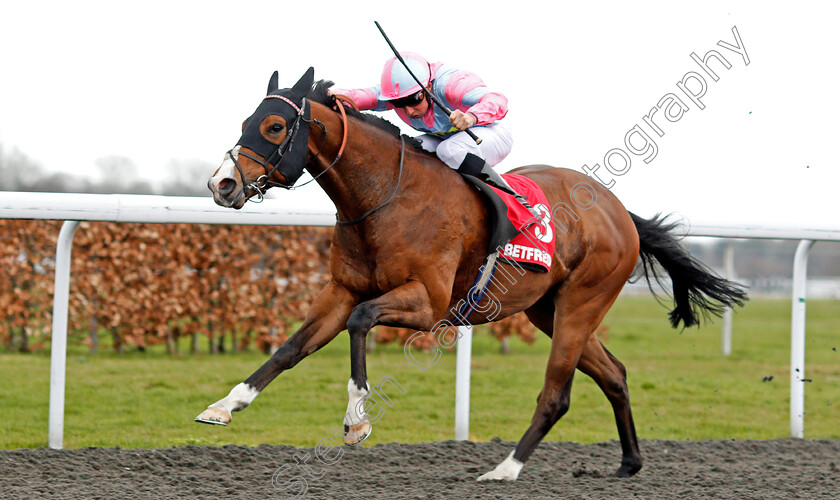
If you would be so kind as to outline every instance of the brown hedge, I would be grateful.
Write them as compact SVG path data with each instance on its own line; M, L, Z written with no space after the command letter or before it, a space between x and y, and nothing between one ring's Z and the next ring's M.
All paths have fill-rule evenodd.
M73 246L70 294L70 340L97 348L100 334L104 331L115 349L166 343L171 351L177 350L179 337L193 337L193 347L198 339L207 336L214 352L218 349L222 335L234 336L233 348L246 348L252 344L266 351L281 344L304 316L313 297L328 280L327 264L332 228L164 224L146 224L82 222L76 233ZM0 262L4 275L0 280L0 341L11 348L31 350L40 348L50 332L54 275L55 247L61 221L0 220ZM511 319L491 325L491 333L499 339L514 334L532 342L535 331L521 314ZM377 342L404 342L414 331L379 328Z

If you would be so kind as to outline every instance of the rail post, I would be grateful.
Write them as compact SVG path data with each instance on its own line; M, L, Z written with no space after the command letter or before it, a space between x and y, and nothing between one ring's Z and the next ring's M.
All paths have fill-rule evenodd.
M48 444L51 449L63 449L64 408L65 398L66 358L68 323L69 293L71 254L74 234L79 225L79 221L65 221L62 226L58 238L56 253L54 295L51 344L50 384L48 435Z
M805 370L805 335L806 313L807 265L809 253L814 241L810 240L801 240L794 255L793 278L791 340L790 391L790 427L791 437L798 438L804 438L804 414Z
M455 406L455 440L469 440L469 434L470 386L471 370L472 326L462 326L458 327L459 333L459 338L457 343L456 358L456 383Z
M725 357L731 355L732 345L732 323L733 311L731 307L726 307L722 319L722 353ZM734 258L734 247L731 241L726 244L724 252L724 272L726 279L735 281Z

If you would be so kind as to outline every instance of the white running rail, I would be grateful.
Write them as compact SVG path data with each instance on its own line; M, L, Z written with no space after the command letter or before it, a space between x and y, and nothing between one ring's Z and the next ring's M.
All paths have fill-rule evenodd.
M178 197L143 195L0 192L0 218L64 220L57 244L52 334L48 447L63 448L64 405L70 261L73 236L80 221L98 221L152 223L333 226L335 222L334 210L322 209L302 209L286 200L267 199L262 204L250 204L238 211L216 206L210 198ZM804 434L804 402L805 290L808 253L814 241L840 241L840 228L779 227L766 225L703 223L695 222L684 228L685 235L730 238L794 239L801 241L794 260L791 341L791 436L802 438ZM464 343L457 348L455 439L466 440L469 434L469 408L471 332L462 330Z

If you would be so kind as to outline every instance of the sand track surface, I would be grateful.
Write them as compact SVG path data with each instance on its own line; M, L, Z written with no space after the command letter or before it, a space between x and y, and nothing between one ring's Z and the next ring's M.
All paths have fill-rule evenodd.
M501 499L570 498L724 498L741 499L794 498L840 498L840 441L782 439L762 441L721 440L699 441L641 441L645 465L635 477L621 480L610 476L620 463L620 447L616 441L586 445L564 442L543 442L525 466L516 483L476 482L477 476L494 468L516 445L511 442L442 442L418 444L382 444L365 448L328 448L325 441L317 452L315 448L303 449L275 445L210 447L191 446L163 449L88 448L69 450L31 449L0 451L0 475L3 479L1 498L291 498L302 492L301 498L412 499L449 498Z

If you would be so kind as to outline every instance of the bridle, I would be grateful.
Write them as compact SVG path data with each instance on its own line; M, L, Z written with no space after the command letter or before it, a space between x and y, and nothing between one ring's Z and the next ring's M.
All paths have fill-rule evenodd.
M399 189L401 184L401 178L403 170L405 147L405 140L403 136L400 137L401 143L401 148L398 177L397 182L393 192L391 194L385 201L376 207L369 210L357 218L349 221L343 221L338 219L338 214L336 214L336 221L337 225L353 225L360 222L392 201Z
M281 187L288 190L298 189L312 182L332 168L340 161L347 141L348 131L346 114L342 105L338 106L342 116L343 136L341 145L338 154L329 166L311 179L297 186L269 180L280 167L284 156L293 146L299 132L301 122L312 123L319 126L323 133L323 138L317 152L310 162L319 157L327 139L327 130L325 124L314 118L307 120L304 115L308 100L303 97L300 107L285 96L279 95L268 95L263 99L280 99L289 105L297 112L289 132L284 140L273 152L269 157L263 160L240 149L235 156L233 148L226 153L239 172L244 188L255 192L256 199L249 199L256 203L262 202L266 191L272 187ZM246 183L244 171L237 160L237 155L241 155L255 162L263 167L265 173L250 183Z
M279 168L284 155L290 150L300 129L300 124L303 119L303 115L306 105L306 101L304 98L300 106L296 105L293 101L283 96L277 95L269 95L264 98L267 99L274 98L282 100L294 108L297 113L289 132L284 140L273 152L269 157L262 160L255 156L247 153L240 150L238 153L246 157L259 164L263 167L265 174L259 177L251 183L246 185L244 171L236 160L233 155L228 152L234 164L238 170L244 187L255 191L257 198L256 202L263 201L265 191L269 188L275 186L283 187L288 189L289 186L269 180Z
M284 156L293 146L299 132L301 122L318 125L323 130L323 139L315 156L309 162L313 161L319 157L327 139L327 130L325 124L314 118L307 120L304 115L308 100L303 98L300 106L284 96L278 95L268 95L263 99L280 99L296 110L296 116L289 132L283 142L264 160L243 151L231 149L226 154L235 165L240 175L244 188L253 190L257 199L249 198L257 204L263 201L265 193L270 187L281 187L288 190L298 189L314 181L331 169L340 161L347 142L348 134L348 126L346 113L343 105L336 96L336 106L340 112L342 119L343 135L340 148L335 158L328 167L302 184L294 187L294 182L287 184L269 180L280 167ZM340 221L336 213L336 224L341 225L352 225L360 222L392 201L400 187L404 162L405 140L401 137L401 148L398 177L394 190L384 202L355 219L348 221ZM246 184L244 171L237 160L237 155L241 155L261 165L266 173L254 181ZM355 109L355 102L349 102Z

